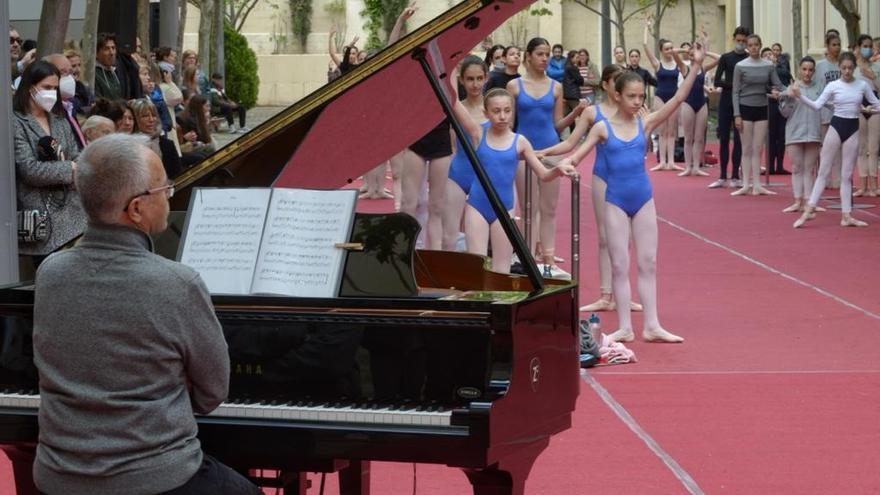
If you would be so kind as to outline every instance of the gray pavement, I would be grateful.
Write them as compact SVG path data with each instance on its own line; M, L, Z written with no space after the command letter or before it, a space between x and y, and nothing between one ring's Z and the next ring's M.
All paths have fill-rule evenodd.
M258 106L250 109L247 112L246 124L248 128L253 129L286 108L287 107L275 106L262 107ZM223 147L243 135L241 134L225 132L225 122L221 126L221 131L213 134L213 138L217 144L218 149Z

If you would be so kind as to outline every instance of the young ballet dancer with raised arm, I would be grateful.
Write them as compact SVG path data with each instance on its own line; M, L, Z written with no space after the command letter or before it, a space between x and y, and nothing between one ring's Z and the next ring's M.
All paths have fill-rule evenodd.
M794 203L782 210L784 212L800 212L804 210L808 198L813 188L814 176L818 162L821 139L821 117L819 111L800 103L799 99L790 95L789 89L780 96L779 105L780 112L787 121L785 133L786 143L786 152L790 158L792 166L791 180L794 199ZM798 73L801 93L812 100L816 100L821 92L821 86L814 81L815 61L812 57L807 56L800 61Z
M689 72L678 89L661 108L641 119L639 115L645 100L645 85L638 73L626 72L616 78L615 87L618 110L615 115L595 125L577 151L560 162L560 167L577 163L596 146L610 158L607 162L608 170L606 197L606 225L612 268L612 282L616 301L627 301L631 299L629 276L629 239L632 232L638 267L638 290L644 309L643 339L650 342L683 342L683 338L664 329L659 322L656 291L656 260L658 233L656 214L651 185L645 169L646 136L676 111L691 90L697 75L697 70ZM617 304L619 329L609 336L616 341L633 341L634 336L629 305ZM693 63L699 66L703 59L703 46L697 43L693 51Z
M687 68L675 50L672 41L660 38L658 45L660 53L660 61L654 56L649 43L649 32L653 24L653 16L646 16L643 37L643 47L646 55L655 73L657 82L654 100L654 109L658 110L668 103L677 90L679 74L687 72ZM685 170L675 164L674 153L678 127L678 112L669 115L668 120L662 122L658 128L659 134L659 163L650 170Z
M484 111L490 125L485 126L473 119L464 104L457 100L454 106L455 115L470 138L478 157L509 215L513 213L514 201L514 179L521 158L541 181L551 181L564 175L571 176L576 175L576 169L569 164L548 169L538 160L528 139L512 131L514 116L514 98L505 90L496 88L487 92L484 98ZM510 242L489 202L485 189L476 179L471 185L465 213L465 232L468 251L486 256L490 241L492 248L491 270L502 273L509 273L513 251Z
M821 149L820 158L820 168L805 211L793 226L797 229L816 216L814 211L829 175L835 156L840 153L842 166L840 193L842 211L841 226L866 227L867 223L852 217L852 173L856 163L859 144L859 115L864 100L875 111L880 111L880 100L875 96L872 88L864 80L853 77L856 64L855 56L848 51L840 55L839 62L840 78L826 85L819 97L814 101L806 96L796 81L790 89L790 94L799 98L800 102L816 110L820 109L828 102L833 103L833 115Z
M580 308L581 311L593 312L600 311L613 311L616 307L612 292L611 277L611 263L608 251L607 236L605 226L605 202L606 180L608 172L605 154L597 151L592 171L591 186L591 194L597 230L600 298L596 301ZM561 155L570 152L581 140L595 124L615 115L617 111L617 103L615 99L614 79L626 69L616 64L611 64L602 69L601 84L606 98L598 104L588 107L580 116L574 129L564 141L554 146L537 152L539 156ZM632 310L641 311L643 306L631 301Z
M700 168L705 149L705 142L708 118L708 100L705 93L705 75L719 64L720 55L708 51L708 35L701 26L701 41L705 51L702 65L693 64L690 60L691 43L683 43L679 51L685 63L692 71L695 67L699 72L692 88L680 110L679 114L684 142L684 155L685 163L684 170L677 175L682 176L708 176L709 174Z

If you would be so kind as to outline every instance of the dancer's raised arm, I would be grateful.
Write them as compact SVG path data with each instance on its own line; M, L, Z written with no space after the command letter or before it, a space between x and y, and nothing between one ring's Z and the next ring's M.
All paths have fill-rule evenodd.
M668 101L658 110L648 115L644 121L644 133L649 134L675 112L677 111L680 105L687 97L691 89L699 71L697 70L689 70L684 80L677 90L673 97ZM704 57L704 50L701 45L695 44L693 51L693 57L692 64L701 65Z
M649 43L649 31L653 24L653 17L649 15L645 17L645 23L643 35L643 48L648 59L654 71L658 70L660 66L660 62L654 55Z

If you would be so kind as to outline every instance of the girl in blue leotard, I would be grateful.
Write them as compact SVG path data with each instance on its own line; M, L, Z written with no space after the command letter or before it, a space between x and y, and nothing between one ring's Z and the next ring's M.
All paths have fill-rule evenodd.
M662 108L648 115L642 120L639 116L645 97L645 86L638 73L626 72L617 78L615 84L618 111L616 115L594 126L583 143L574 154L561 161L560 166L577 163L596 146L615 159L607 162L608 168L605 221L612 267L612 281L615 299L619 301L630 301L629 264L629 243L631 230L638 264L638 290L644 309L643 339L650 342L682 342L683 338L666 331L659 322L656 294L656 276L657 228L656 213L651 187L645 168L645 153L646 136L678 109L693 86L698 71L691 71L676 92ZM610 335L616 341L630 341L634 339L629 305L617 304L618 329ZM698 44L693 50L693 63L700 65L703 59L703 47Z
M600 298L594 302L580 308L581 311L591 312L602 311L613 311L616 305L612 295L611 274L611 265L608 249L606 231L604 223L606 180L608 171L604 156L597 153L592 171L591 194L597 229ZM538 156L562 155L570 152L596 123L617 114L617 106L614 96L614 79L625 70L615 63L602 69L601 83L605 96L604 102L586 108L579 118L576 126L567 139L553 147L537 151ZM630 302L632 309L640 312L643 308L638 303Z
M562 87L546 75L551 48L549 42L542 38L533 38L527 45L525 56L526 75L507 84L507 90L515 98L517 118L517 132L528 139L536 148L541 149L551 146L559 142L558 133L572 124L586 106L580 105L564 117L564 103ZM538 208L532 208L532 224L538 235L545 276L570 279L570 275L555 266L555 253L556 214L559 192L559 181L550 181L537 184L537 196L533 189L532 197L537 200ZM524 176L525 168L521 167L517 179L517 190L521 206L525 197Z
M646 55L654 70L657 81L653 109L658 111L667 104L675 93L679 75L688 72L675 50L672 42L661 38L658 45L661 60L656 59L652 51L648 40L649 32L653 24L653 17L647 16L645 24L643 38L643 45ZM678 126L678 116L676 112L670 114L669 118L658 127L659 140L659 157L658 164L650 170L684 170L675 164L674 152Z
M454 250L459 236L467 196L475 176L472 166L466 155L460 143L456 138L456 149L449 171L443 217L443 250ZM462 103L473 121L483 124L487 121L484 113L483 100L483 88L485 84L489 68L481 58L473 56L467 56L461 63L457 71L458 77L458 83L464 87L467 95Z
M513 211L514 179L519 160L523 159L542 181L549 181L564 175L573 175L577 172L571 164L548 169L538 160L528 139L512 131L514 112L514 100L506 90L492 89L484 97L484 112L490 126L482 126L472 118L462 102L455 102L455 114L469 136L478 156L509 215ZM492 247L492 270L509 274L512 255L512 247L496 216L480 183L475 180L471 185L465 213L465 232L468 251L483 255L487 254L490 240Z
M705 74L719 64L720 55L707 51L705 53L705 59L702 66L690 63L689 56L692 44L685 41L677 51L690 70L698 70L697 78L679 113L684 141L684 156L685 162L684 171L680 172L678 176L709 176L700 167L704 152L708 113L707 99L705 93ZM701 42L708 51L707 35L701 27ZM680 75L678 80L684 80Z

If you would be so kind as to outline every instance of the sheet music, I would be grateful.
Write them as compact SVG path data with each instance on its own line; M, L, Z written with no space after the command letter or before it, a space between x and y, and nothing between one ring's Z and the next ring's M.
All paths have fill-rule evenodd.
M357 190L319 191L296 189L275 189L272 194L263 237L263 244L255 270L252 292L280 294L305 297L336 297L342 273L345 250L334 247L336 243L347 242L352 226Z
M198 188L194 190L185 232L185 237L179 261L197 270L211 293L228 294L250 294L256 260L259 252L265 219L272 190L267 188L239 189L214 189Z

